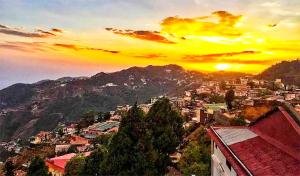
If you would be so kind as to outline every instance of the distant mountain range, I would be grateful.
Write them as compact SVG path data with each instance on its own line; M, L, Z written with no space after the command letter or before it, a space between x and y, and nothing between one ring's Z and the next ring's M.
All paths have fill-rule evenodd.
M192 88L198 87L201 83L204 74L198 72L188 71L177 65L168 65L164 66L148 66L143 68L139 67L134 67L114 73L99 73L91 77L77 77L79 78L66 77L55 80L45 80L32 84L15 84L0 91L0 113L2 110L2 115L0 115L0 141L21 137L28 137L36 133L41 130L50 130L56 127L59 122L73 121L78 119L83 113L90 110L99 111L107 111L114 110L118 105L133 104L136 100L140 103L147 102L151 97L165 95L177 96Z
M283 83L287 84L291 84L295 85L300 86L300 60L295 60L291 61L283 61L274 65L273 65L258 75L257 74L257 78L262 79L269 80L282 79Z

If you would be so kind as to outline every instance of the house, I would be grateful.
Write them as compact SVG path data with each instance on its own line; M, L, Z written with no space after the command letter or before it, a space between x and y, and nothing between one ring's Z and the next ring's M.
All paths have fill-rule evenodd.
M40 131L37 135L32 138L31 143L34 144L38 144L48 141L50 138L50 132L42 131Z
M89 145L89 141L86 139L80 136L74 135L73 134L70 138L70 144L73 145Z
M68 153L70 154L63 155L61 156L48 159L45 160L46 165L48 166L48 170L52 175L53 176L63 176L65 172L65 167L68 161L72 158L76 156L76 154L74 153ZM85 154L84 152L84 156L89 156L90 154L90 152L86 152Z
M63 128L64 135L65 134L67 134L71 135L75 134L76 130L76 124L72 124L68 125L68 126Z
M300 175L300 118L296 111L287 104L283 104L282 106L275 108L259 118L248 126L237 127L229 126L226 127L222 126L209 127L208 133L212 139L211 152L212 159L211 168L212 176L227 175L252 175L256 176L273 175Z
M62 152L67 152L68 150L71 146L70 144L62 144L60 145L55 145L55 152L56 154Z
M112 121L110 120L108 121L96 123L90 126L85 129L84 130L84 136L87 138L91 139L96 137L97 136L103 135L114 132L117 132L120 124L120 122L116 121Z

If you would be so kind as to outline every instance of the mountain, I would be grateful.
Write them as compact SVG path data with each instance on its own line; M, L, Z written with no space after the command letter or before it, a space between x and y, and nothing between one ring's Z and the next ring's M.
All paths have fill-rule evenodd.
M204 74L197 72L184 70L181 66L174 65L160 66L134 67L112 73L99 73L91 77L80 77L74 78L70 77L66 77L55 80L45 80L32 84L16 84L1 90L0 91L0 141L12 139L28 137L35 134L41 130L50 130L56 127L59 122L64 122L77 120L83 113L90 110L99 111L107 111L114 110L118 105L133 104L136 100L140 103L146 102L152 97L162 95L178 96L186 90L198 87L201 83Z
M282 79L283 83L287 84L291 84L295 85L300 86L300 60L295 60L291 61L283 61L274 65L273 65L267 69L257 76L260 79L270 80L271 81L277 79L277 78Z

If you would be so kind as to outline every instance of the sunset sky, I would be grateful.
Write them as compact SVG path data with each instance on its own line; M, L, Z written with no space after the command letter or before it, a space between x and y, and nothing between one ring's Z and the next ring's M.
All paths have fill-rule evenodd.
M133 66L176 64L180 65L187 69L208 72L222 70L256 73L279 61L300 58L300 0L294 0L203 0L53 0L49 1L45 0L0 0L0 89L17 82L31 83L43 79L53 79L65 76L90 76L101 71L109 72Z

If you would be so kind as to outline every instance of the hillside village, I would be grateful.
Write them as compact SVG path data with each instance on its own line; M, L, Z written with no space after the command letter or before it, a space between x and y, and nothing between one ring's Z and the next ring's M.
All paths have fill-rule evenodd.
M168 97L173 109L179 112L183 120L184 133L183 138L175 152L169 155L172 160L173 165L169 167L167 174L173 175L192 174L189 169L183 168L186 151L193 142L198 134L200 128L208 131L214 142L212 142L212 150L215 145L222 145L218 138L222 139L224 134L220 130L218 126L224 126L225 129L229 128L233 130L239 126L243 126L243 128L250 128L259 119L263 116L267 116L278 110L286 116L292 112L296 116L295 121L299 120L296 112L300 113L300 89L294 85L285 85L280 78L272 81L260 80L250 76L246 76L235 79L203 81L201 85L194 89L184 91L181 97ZM6 158L13 163L15 175L26 175L29 166L33 156L40 156L45 162L49 172L53 175L60 176L65 174L65 168L68 162L79 153L88 156L101 145L107 145L114 134L118 133L120 123L125 115L132 107L132 105L122 104L117 107L114 111L104 112L91 111L83 114L78 121L66 123L60 123L51 131L42 131L26 140L19 139L8 142L2 142L0 145L7 152ZM243 175L245 167L241 169L232 159L226 160L227 168L222 161L212 158L213 167L210 173L222 172L227 173L234 172ZM153 104L165 96L153 97L146 103L137 105L146 115L148 113ZM299 126L295 127L298 134L291 132L291 136L299 137ZM297 156L293 166L299 168L299 157ZM246 131L244 135L257 136L253 132ZM290 153L295 153L300 148L292 148ZM5 162L3 159L0 167L4 168ZM208 136L207 132L199 134L203 136ZM223 154L228 158L231 154ZM220 170L220 166L226 168ZM1 114L7 113L2 110ZM216 157L211 150L212 156ZM300 172L295 169L294 173ZM218 167L214 165L219 162ZM232 165L234 171L230 170ZM292 141L299 144L299 141ZM225 152L222 148L220 152ZM233 144L229 141L228 145Z

